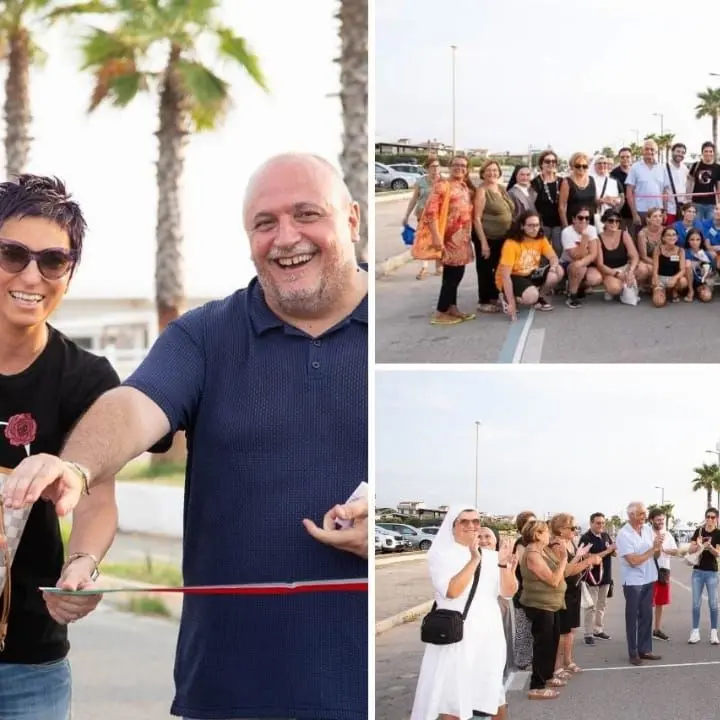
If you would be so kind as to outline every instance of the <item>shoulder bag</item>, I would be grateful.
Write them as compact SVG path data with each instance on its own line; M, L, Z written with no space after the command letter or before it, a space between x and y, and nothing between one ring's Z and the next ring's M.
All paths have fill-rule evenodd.
M456 610L437 608L437 602L434 603L430 611L423 619L421 627L421 642L436 645L446 645L458 643L463 639L464 622L466 618L477 588L482 562L482 558L474 574L472 586L463 613Z
M3 506L2 492L6 478L11 471L5 468L0 468L0 535L6 536L6 545L0 555L0 652L4 651L10 609L11 587L10 568L31 510L32 504L20 509L8 509Z

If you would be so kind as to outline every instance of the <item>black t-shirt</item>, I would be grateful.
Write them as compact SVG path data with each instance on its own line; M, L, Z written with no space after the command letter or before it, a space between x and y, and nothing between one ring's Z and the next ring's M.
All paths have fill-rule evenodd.
M599 537L589 529L587 532L582 535L579 541L579 545L591 545L590 554L598 554L605 551L612 544L612 540L607 532L603 532ZM589 568L589 574L591 577L587 579L591 584L598 585L608 585L611 581L612 562L611 555L606 555L602 561L602 576L600 573L600 566Z
M693 196L692 201L697 204L710 205L716 205L716 195L705 195L695 196L695 193L715 193L720 179L720 165L716 163L708 164L701 162L697 162L691 167L690 174L693 178Z
M701 553L699 561L694 567L695 569L716 572L718 571L718 561L715 555L707 551ZM702 526L696 529L690 541L696 541L701 533L703 538L711 538L710 544L714 547L720 546L720 529L709 532Z
M560 179L550 182L545 182L540 174L531 180L531 187L536 191L537 195L535 203L535 207L541 218L543 225L547 227L560 227L561 224L558 207L558 201L560 185Z
M622 192L625 197L626 195L626 186L625 188L628 173L622 169L619 165L610 172L610 177L614 178L618 183L620 192ZM625 200L620 211L621 217L631 219L632 217L632 213L628 204Z
M81 416L100 395L119 384L119 377L107 359L95 355L81 348L54 328L49 328L48 342L43 352L31 366L19 374L8 376L0 375L0 422L7 422L15 415L30 415L36 431L29 445L29 454L47 453L58 455L67 436ZM34 664L54 661L64 658L69 649L66 626L56 623L48 613L39 586L54 586L59 578L63 563L63 548L58 519L53 504L38 499L31 511L11 568L11 604L5 650L0 653L0 663ZM0 467L15 468L27 454L24 446L11 444L4 433L0 433Z

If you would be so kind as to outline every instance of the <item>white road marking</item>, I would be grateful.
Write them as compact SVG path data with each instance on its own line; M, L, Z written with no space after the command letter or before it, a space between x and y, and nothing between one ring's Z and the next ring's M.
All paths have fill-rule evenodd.
M665 664L645 664L638 666L627 665L607 667L599 667L595 668L589 667L584 669L582 673L593 672L636 670L660 669L673 668L688 668L702 666L709 666L720 665L720 660L714 661L702 661L681 663Z
M522 363L527 364L538 364L541 362L542 350L545 337L545 329L536 329L531 330L528 336L527 343L522 358Z
M523 355L526 346L527 340L532 324L535 312L534 308L530 308L529 312L527 316L520 336L518 340L512 360L512 364L521 363L522 361Z

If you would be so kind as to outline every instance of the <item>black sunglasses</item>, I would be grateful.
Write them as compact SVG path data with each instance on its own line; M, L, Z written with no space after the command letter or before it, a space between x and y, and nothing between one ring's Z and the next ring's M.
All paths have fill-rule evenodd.
M587 164L575 164L574 167L576 169L589 169L589 165Z
M36 252L19 242L0 238L0 268L11 274L21 274L33 260L37 263L40 274L47 280L58 280L65 276L73 267L76 257L75 251L58 248L49 248Z
M578 215L577 214L576 219L580 220L589 221L590 217L589 215Z
M717 519L717 515L707 515L706 514L705 519Z

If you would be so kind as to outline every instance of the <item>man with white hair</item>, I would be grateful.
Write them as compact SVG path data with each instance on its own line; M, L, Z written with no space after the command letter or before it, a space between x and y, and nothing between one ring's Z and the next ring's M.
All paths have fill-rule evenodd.
M189 449L185 488L183 574L187 586L347 580L354 591L222 596L187 594L184 599L175 664L176 693L171 713L191 719L290 718L297 720L363 720L368 717L367 678L367 597L357 580L367 578L367 502L339 507L367 477L368 418L368 274L355 263L354 244L359 240L360 214L338 172L326 160L310 155L289 154L271 158L252 176L244 203L244 222L257 275L246 288L181 316L163 332L142 364L123 385L102 395L76 425L59 457L35 455L18 464L5 485L5 501L11 508L37 501L42 491L63 515L76 505L82 492L110 477L131 459L178 430L186 431ZM324 517L322 529L312 521Z
M658 162L658 146L654 140L646 140L643 145L643 158L632 165L625 182L626 190L626 202L630 208L634 224L636 228L644 227L648 211L653 208L662 208L667 214L667 198L666 193L669 189L669 180L664 166Z
M631 502L627 508L628 522L619 530L616 540L617 554L619 561L621 581L626 605L625 615L627 644L630 663L634 665L641 665L643 660L658 660L662 658L652 652L652 639L653 613L652 606L654 585L658 576L655 558L659 556L664 538L664 534L655 534L650 526L646 523L647 511L643 502Z

